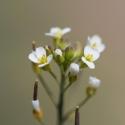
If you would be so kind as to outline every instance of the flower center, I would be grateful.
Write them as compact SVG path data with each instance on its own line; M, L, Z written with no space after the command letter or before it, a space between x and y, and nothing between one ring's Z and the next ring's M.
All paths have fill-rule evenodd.
M47 58L44 54L39 60L40 64L44 64L47 63Z
M58 31L55 35L57 38L61 38L62 36L62 31L60 31L62 30Z
M87 60L91 62L93 61L93 55L92 54L88 54L86 57Z
M92 45L92 48L96 48L97 46L96 42L95 44L94 42Z

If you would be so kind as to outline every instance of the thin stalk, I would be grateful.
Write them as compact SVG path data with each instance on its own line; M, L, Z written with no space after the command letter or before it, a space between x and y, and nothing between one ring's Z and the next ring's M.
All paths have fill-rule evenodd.
M44 80L41 75L37 75L37 76L39 79L45 90L50 99L56 108L57 108L57 105L52 95L52 93L49 88L45 81Z
M58 124L56 125L63 125L63 117L64 103L64 93L63 93L65 82L65 75L63 70L61 70L61 77L60 90L59 98L58 109Z
M40 123L41 125L45 125L45 124L42 120Z
M80 125L80 122L79 124L80 120L79 107L78 105L75 110L75 125Z
M72 84L69 83L66 87L65 87L63 92L65 93Z
M59 83L57 78L55 74L50 70L49 72L55 80L57 83L58 84Z
M64 123L75 110L75 107L78 106L80 107L78 108L80 108L86 104L87 102L91 97L92 96L85 96L87 97L83 100L73 108L65 114L63 118L63 121Z

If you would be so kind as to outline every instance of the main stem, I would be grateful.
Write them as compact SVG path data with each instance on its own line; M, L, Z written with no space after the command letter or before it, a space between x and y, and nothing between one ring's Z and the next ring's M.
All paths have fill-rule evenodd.
M61 76L60 89L59 99L58 106L58 124L56 125L63 125L63 112L64 108L63 110L64 106L64 94L63 90L64 92L65 79L65 75L64 70L61 70Z

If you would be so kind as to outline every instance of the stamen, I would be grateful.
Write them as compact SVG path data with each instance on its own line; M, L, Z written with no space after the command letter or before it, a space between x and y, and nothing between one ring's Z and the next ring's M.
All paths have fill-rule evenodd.
M94 55L90 54L86 56L86 59L89 61L93 61L93 56Z
M35 51L36 49L36 42L34 41L32 41L32 50Z
M97 44L96 46L96 43L93 43L92 46L92 48L96 48Z
M40 64L44 64L47 63L47 58L44 54L39 60Z

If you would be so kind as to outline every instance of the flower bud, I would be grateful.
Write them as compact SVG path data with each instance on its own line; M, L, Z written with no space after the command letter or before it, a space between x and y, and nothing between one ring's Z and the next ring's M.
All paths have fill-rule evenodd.
M38 98L37 100L32 100L33 111L34 110L38 112L40 111L40 106Z
M33 110L33 114L35 118L39 121L41 121L43 116L43 113L40 108L39 100L33 100L32 102Z
M86 92L87 96L91 96L95 95L97 89L100 85L101 84L101 80L100 80L95 77L90 76L89 79L89 85L86 90Z
M56 56L62 56L62 52L61 49L56 49L54 52Z
M96 78L97 77L90 76L89 78L89 82L90 86L94 88L98 88L100 86L101 82L102 81Z
M41 120L43 116L43 114L40 108L40 106L38 98L38 81L36 80L34 85L33 96L32 104L33 110L33 114L35 118L39 121L41 121Z
M71 47L67 47L65 51L65 58L68 62L69 61L74 57L74 52L75 52L73 48Z
M87 96L91 96L95 95L96 91L96 89L92 87L91 88L90 86L86 88L86 92Z
M55 57L56 62L60 64L61 63L63 63L65 59L64 58L63 53L61 49L57 49L54 51Z
M78 74L80 70L79 65L75 63L71 63L69 69L70 74L73 75L77 75Z

